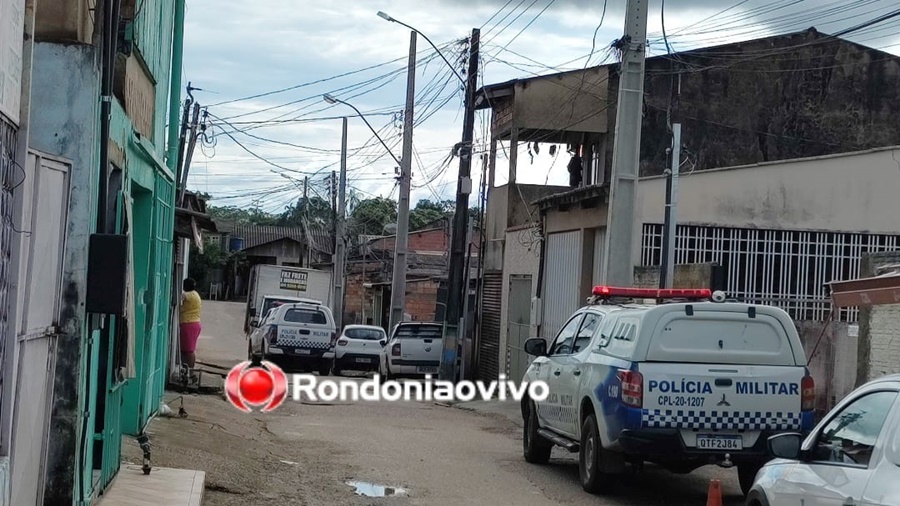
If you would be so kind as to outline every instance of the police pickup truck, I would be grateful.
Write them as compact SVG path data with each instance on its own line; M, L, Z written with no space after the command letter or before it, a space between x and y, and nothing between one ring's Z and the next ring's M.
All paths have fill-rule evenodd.
M688 473L704 465L736 466L742 491L748 493L757 472L767 460L766 443L768 436L784 432L807 432L814 427L815 384L806 366L805 353L791 318L782 310L771 306L726 302L724 294L706 289L644 289L596 286L587 306L576 311L548 345L542 337L527 340L524 349L535 358L525 373L524 382L544 381L550 393L542 402L525 398L522 403L525 460L538 464L547 463L554 445L579 453L579 469L583 488L592 493L606 492L629 463L638 469L649 461L676 473Z

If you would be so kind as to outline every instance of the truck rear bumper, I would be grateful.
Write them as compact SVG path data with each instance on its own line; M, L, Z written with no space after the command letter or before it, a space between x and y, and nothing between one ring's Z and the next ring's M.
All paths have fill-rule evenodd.
M723 455L728 454L733 462L752 461L757 462L768 459L767 450L767 439L776 432L765 431L761 433L752 447L746 447L741 450L713 450L699 449L685 445L678 429L627 429L620 434L618 441L622 449L626 454L643 458L644 460L669 462L683 460L689 461L722 460Z

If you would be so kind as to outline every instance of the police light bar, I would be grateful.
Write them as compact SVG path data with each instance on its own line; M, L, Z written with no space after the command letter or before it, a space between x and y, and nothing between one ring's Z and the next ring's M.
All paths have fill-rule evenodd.
M658 289L636 288L615 287L599 285L593 288L592 295L603 298L611 298L616 297L642 299L710 299L712 295L711 289Z

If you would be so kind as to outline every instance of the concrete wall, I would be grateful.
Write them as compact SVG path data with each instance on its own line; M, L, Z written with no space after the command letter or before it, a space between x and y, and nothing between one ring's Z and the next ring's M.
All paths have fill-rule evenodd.
M82 374L88 361L96 364L96 357L84 356L86 341L86 324L84 308L89 235L94 229L98 148L99 90L98 53L90 46L38 43L34 45L34 57L30 143L33 148L72 160L71 191L62 284L61 334L58 343L53 402L47 460L46 502L56 504L71 503L77 466L82 456L77 444L81 430L82 414L87 410L85 384ZM89 453L93 445L87 445Z
M824 322L800 321L795 324L809 362L808 367L816 385L816 410L822 415L855 388L854 381L856 374L856 338L850 336L849 325L844 322Z
M679 224L712 224L725 227L843 231L896 234L898 230L896 216L900 215L898 164L900 152L898 148L816 158L694 172L679 178L677 218ZM637 223L662 223L664 219L665 197L665 178L642 178L638 186L638 202Z
M503 243L505 239L509 212L509 185L489 189L485 219L485 254L484 269L488 271L494 270L498 271L503 269Z
M305 259L305 247L296 241L284 239L280 241L264 244L256 247L244 249L243 252L248 256L273 257L277 259L277 265L282 265L285 263L291 263L302 264Z
M607 132L607 116L605 112L597 114L597 108L605 105L607 99L608 67L594 67L586 70L552 75L520 82L515 85L515 115L518 126L523 129L558 130L566 130L580 132L603 133Z
M900 373L900 304L892 304L860 307L857 385L860 385L872 379L892 373ZM861 258L860 277L864 278L877 275L876 270L880 266L900 263L900 252L890 252L865 255Z
M673 288L709 288L712 272L712 268L711 264L687 264L683 265L676 265L673 275ZM660 266L636 266L634 269L634 286L644 288L659 288L660 274Z
M533 299L537 295L537 285L540 268L540 243L537 239L538 227L507 231L505 238L504 264L501 299L499 354L499 371L506 372L508 334L510 277L514 275L530 275L532 280L532 290L530 295ZM531 335L537 335L537 329L535 325L531 325ZM531 319L534 321L534 314Z

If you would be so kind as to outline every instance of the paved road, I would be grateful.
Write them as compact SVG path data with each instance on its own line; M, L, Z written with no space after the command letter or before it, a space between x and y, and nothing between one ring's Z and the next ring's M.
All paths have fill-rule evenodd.
M298 487L309 482L321 484L316 502L330 504L373 504L355 495L345 481L357 480L407 489L407 496L379 500L378 504L419 504L552 505L640 505L693 506L705 504L709 478L722 479L727 505L742 504L735 471L707 467L689 475L677 476L652 467L639 474L623 476L617 494L600 498L584 493L579 484L577 462L573 455L557 449L549 466L528 465L521 456L521 424L510 410L498 403L471 404L479 411L440 406L430 403L345 403L317 404L289 402L270 415L259 415L279 452L302 464L309 452L309 462L318 461L317 467L305 466L295 478ZM240 331L239 306L225 303L206 302L204 312L204 337L201 341L200 358L228 365L242 360L246 345ZM229 494L209 493L204 504L261 504ZM227 418L256 416L227 411ZM306 504L285 498L287 504ZM222 483L225 479L210 475L212 479Z
M202 330L197 349L197 360L202 363L231 367L247 358L247 341L242 329L244 318L245 304L241 303L214 301L203 301L202 316Z

